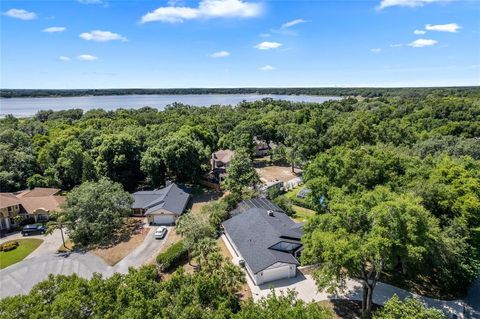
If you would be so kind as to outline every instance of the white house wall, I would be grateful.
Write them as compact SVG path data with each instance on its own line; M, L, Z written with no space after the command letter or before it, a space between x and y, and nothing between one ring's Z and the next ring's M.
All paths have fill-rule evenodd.
M260 272L255 275L255 281L257 285L259 285L273 281L286 278L292 278L296 276L296 265L292 264L284 263L276 263L272 265Z
M282 277L277 279L288 278L292 278L296 276L296 271L297 267L293 264L283 263L276 263L268 267L262 271L256 274L251 270L247 262L245 262L245 268L248 274L252 280L256 285L261 285L264 283L269 282L268 278L271 273L275 271L278 272L279 270L282 274ZM235 244L226 231L225 235L230 244L238 257L239 258L244 260ZM267 277L267 281L265 281L265 277Z

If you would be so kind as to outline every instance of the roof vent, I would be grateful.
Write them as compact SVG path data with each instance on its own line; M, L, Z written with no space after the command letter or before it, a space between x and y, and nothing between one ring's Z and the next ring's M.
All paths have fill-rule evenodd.
M274 214L274 211L272 210L268 210L268 216L272 217L276 216Z

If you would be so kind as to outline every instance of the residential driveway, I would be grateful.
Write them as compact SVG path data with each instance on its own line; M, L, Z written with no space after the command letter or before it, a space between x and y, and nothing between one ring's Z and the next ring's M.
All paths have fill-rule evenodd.
M246 275L247 282L252 292L253 299L257 301L263 297L270 295L273 289L277 295L293 290L297 292L297 297L307 302L315 302L332 299L341 299L362 300L362 285L358 281L350 279L346 284L346 289L343 293L335 294L330 294L325 291L318 291L317 287L314 280L310 275L304 274L299 271L296 278L284 279L258 286L255 285L248 275ZM439 300L420 296L394 286L382 283L378 283L374 291L373 302L377 304L383 305L395 294L401 298L412 297L420 300L430 307L441 309L444 313L453 318L455 314L459 318L480 318L480 314L461 300L449 301ZM233 257L233 263L238 264L239 259L236 255L228 241L222 236L225 244ZM467 317L463 312L470 311L471 316ZM479 298L478 295L473 298Z
M55 234L42 238L46 241L36 250L36 254L20 262L10 266L0 271L0 298L21 294L27 294L33 286L39 282L46 279L49 274L59 275L57 274L67 275L76 274L81 277L86 278L91 278L94 273L98 273L105 277L110 277L116 272L127 273L129 267L137 268L153 258L152 258L162 247L171 229L170 226L166 237L161 240L155 240L153 237L154 228L151 228L143 243L113 267L109 266L104 260L97 256L88 252L73 252L70 254L57 254L56 252L61 244L61 239L60 234ZM37 252L44 244L45 248Z
M130 253L114 266L116 272L127 273L129 267L134 267L136 268L142 265L151 260L152 260L152 256L156 256L156 255L160 250L168 237L173 227L167 227L168 230L166 236L162 240L154 239L154 233L158 226L147 226L150 228L148 233L143 243Z

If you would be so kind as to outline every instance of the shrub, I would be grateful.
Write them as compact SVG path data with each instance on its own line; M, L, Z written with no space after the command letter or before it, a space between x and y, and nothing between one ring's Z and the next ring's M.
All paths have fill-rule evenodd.
M187 256L187 251L184 246L183 240L182 240L170 246L165 252L159 254L156 258L156 260L160 267L160 271L169 271L179 266L182 262L186 260Z
M273 200L273 203L283 210L288 216L293 216L295 212L294 211L292 207L292 204L290 200L284 196L279 196Z
M2 244L0 244L0 251L6 252L9 251L16 249L19 245L19 242L17 241L15 241L11 240L13 241L8 241Z

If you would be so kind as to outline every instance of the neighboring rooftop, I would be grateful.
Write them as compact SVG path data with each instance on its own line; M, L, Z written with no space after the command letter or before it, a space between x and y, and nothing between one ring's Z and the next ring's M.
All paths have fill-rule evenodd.
M234 151L230 150L218 150L212 154L212 158L217 161L221 161L223 163L229 163L231 160L234 154Z
M13 194L11 193L0 193L0 208L4 208L12 206L19 205L20 203L19 199Z
M302 225L296 223L292 220L277 206L266 199L260 198L245 200L238 205L237 209L232 212L233 217L223 223L224 228L246 262L255 274L278 262L294 264L299 265L298 261L293 254L293 250L299 249L302 245L300 241L303 234ZM292 251L288 252L277 249L279 243L285 247L293 247Z
M0 208L8 207L15 205L21 205L25 211L29 214L33 214L40 209L44 211L52 211L58 208L65 200L65 196L55 196L61 189L49 188L35 188L31 190L25 190L14 193L0 193Z
M151 191L140 191L132 194L134 198L134 202L132 205L132 209L147 209L146 214L162 209L169 211L177 215L181 215L189 198L189 194L177 185L173 183L163 188Z

